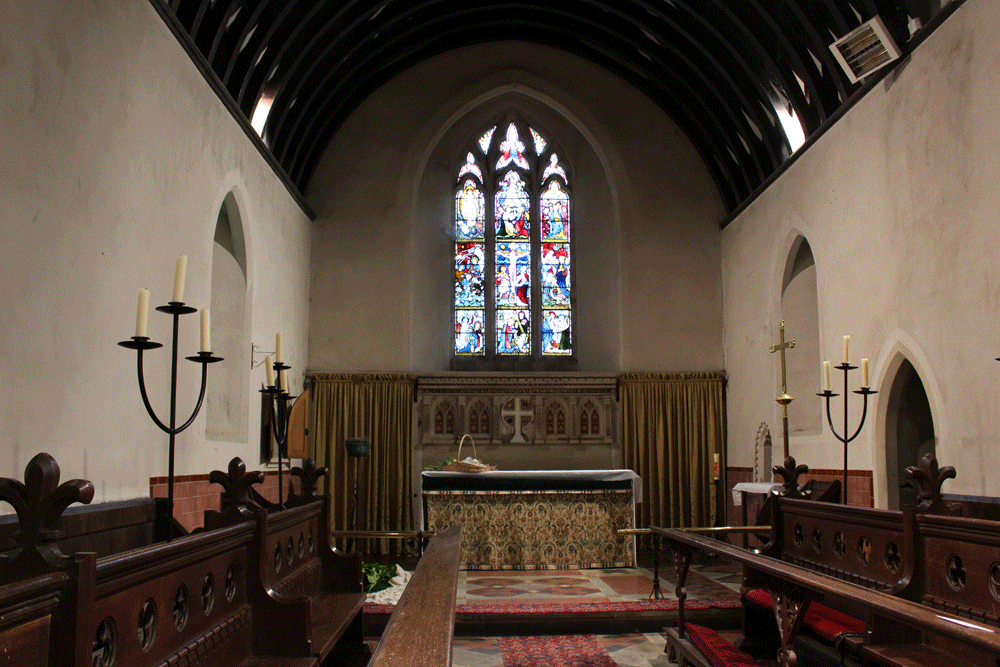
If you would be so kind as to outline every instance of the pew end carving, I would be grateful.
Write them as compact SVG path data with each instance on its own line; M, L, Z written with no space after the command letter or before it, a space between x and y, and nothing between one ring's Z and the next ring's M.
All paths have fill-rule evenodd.
M24 482L8 478L0 479L0 499L10 504L17 514L18 526L12 536L16 546L13 553L0 557L0 570L9 573L5 578L22 578L45 573L65 567L71 559L61 552L56 542L61 535L59 524L63 513L73 503L90 504L94 495L93 483L85 480L73 479L60 484L60 469L53 457L46 453L39 453L29 461L25 469Z

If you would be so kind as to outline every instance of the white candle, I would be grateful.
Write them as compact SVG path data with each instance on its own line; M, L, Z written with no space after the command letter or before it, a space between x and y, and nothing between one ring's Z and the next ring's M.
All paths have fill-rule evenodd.
M179 303L183 302L184 285L186 273L187 257L185 254L177 257L172 301Z
M275 357L274 361L278 363L282 363L282 335L279 331L276 335L276 344Z
M830 371L831 365L829 361L823 361L823 387L824 391L830 391L831 387Z
M849 351L850 335L845 335L843 341L843 360L844 364L849 363Z
M147 288L139 289L135 337L147 337L147 328L149 300L150 293Z
M267 382L268 387L274 387L274 373L271 356L267 355L265 358L265 362Z
M210 309L206 308L201 310L201 351L206 352L211 352L210 333Z
M720 478L720 453L713 453L713 471L714 479L717 480Z
M868 358L863 358L861 366L862 370L862 387L866 388L869 387L869 368L868 364L869 362Z
M281 370L279 374L280 386L281 390L287 393L288 389L287 370Z

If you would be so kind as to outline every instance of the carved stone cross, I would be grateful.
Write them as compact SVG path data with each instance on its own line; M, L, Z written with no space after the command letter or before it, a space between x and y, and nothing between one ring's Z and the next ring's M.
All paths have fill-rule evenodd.
M513 430L513 436L510 442L519 443L527 443L522 430L524 426L531 422L533 418L533 409L529 400L521 397L517 397L507 401L501 409L501 417Z

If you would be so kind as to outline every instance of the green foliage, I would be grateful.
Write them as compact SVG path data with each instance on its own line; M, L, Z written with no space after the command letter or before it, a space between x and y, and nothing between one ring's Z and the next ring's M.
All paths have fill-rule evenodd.
M435 465L427 466L424 470L435 470L439 471L444 469L444 467L456 462L457 458L449 458L442 461Z
M365 593L374 593L391 587L390 579L396 574L396 568L393 566L388 566L373 562L362 564L363 579L364 589Z

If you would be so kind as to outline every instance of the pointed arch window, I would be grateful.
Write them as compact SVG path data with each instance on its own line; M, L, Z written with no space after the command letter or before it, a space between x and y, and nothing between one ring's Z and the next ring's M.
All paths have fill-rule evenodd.
M458 168L455 195L455 334L454 353L457 358L494 360L508 358L554 359L573 357L571 265L571 198L568 172L550 140L538 129L516 119L490 128L474 140L463 165Z

